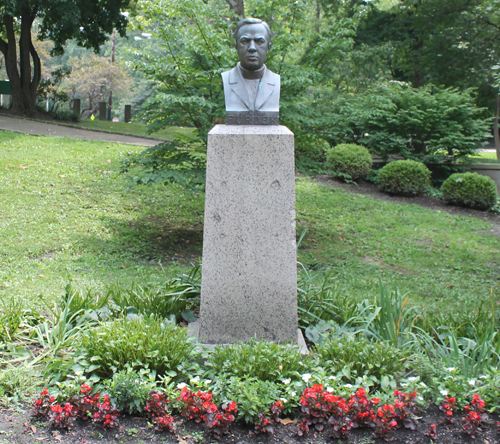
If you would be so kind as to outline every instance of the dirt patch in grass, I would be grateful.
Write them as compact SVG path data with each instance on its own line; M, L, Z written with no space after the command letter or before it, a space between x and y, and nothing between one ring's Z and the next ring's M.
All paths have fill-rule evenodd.
M58 443L73 444L116 444L120 443L143 444L147 442L179 444L212 443L217 442L206 430L203 426L189 421L183 422L182 417L176 417L177 425L176 435L165 432L155 432L152 427L144 418L122 417L118 428L107 430L101 426L78 420L74 429L69 432L51 429L46 423L30 416L27 405L23 411L0 410L0 444ZM433 441L426 435L429 425L436 424L438 433L433 442L441 444L474 443L498 443L500 436L497 432L496 422L499 418L494 416L484 425L474 440L461 431L461 422L458 417L455 425L441 425L443 414L435 406L431 406L423 413L416 430L412 431L402 428L395 431L396 442L412 444L427 444ZM299 437L295 434L297 427L296 423L278 426L274 435L265 434L261 435L254 435L253 427L238 423L232 427L232 434L223 437L219 442L223 444L268 444L273 443L296 444L323 444L337 442L328 430L322 433L309 432L308 436ZM351 431L348 439L339 442L349 444L366 444L384 442L381 440L372 438L372 429L357 429ZM298 414L294 422L299 420Z

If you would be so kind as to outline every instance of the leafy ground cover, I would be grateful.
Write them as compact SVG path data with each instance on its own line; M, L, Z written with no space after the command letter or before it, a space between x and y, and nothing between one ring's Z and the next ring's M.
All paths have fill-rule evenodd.
M391 438L395 421L415 426L416 431L397 430L395 435L406 442L468 442L471 429L481 440L498 440L495 423L500 402L498 317L500 238L494 232L499 216L473 217L393 201L388 202L300 177L296 181L300 279L298 284L300 325L309 341L311 355L302 358L294 348L257 341L238 347L223 347L200 354L186 337L183 326L195 318L199 308L200 270L191 266L201 255L203 210L203 195L185 191L180 186L128 187L135 173L118 174L122 159L139 149L126 146L0 133L0 323L0 400L5 409L0 415L0 442L37 442L44 437L67 442L139 442L151 439L166 442L211 442L230 425L231 433L222 437L221 442L331 442L345 434L352 443L374 443L374 436ZM394 419L389 406L379 416L388 420L377 427L350 430L346 404L360 387L383 405L397 407L394 389L411 394L416 387L415 406L407 406L407 416ZM56 415L75 411L82 382L111 399L98 412L99 423L77 420L77 428L68 432L48 427L73 422ZM185 418L179 398L184 388L213 392L212 427L193 424ZM169 434L170 416L136 420L128 414L143 415L152 389L169 399L167 410L178 424L176 435ZM27 413L44 384L60 406L35 420ZM275 424L275 436L255 435L254 423L264 427L263 418L275 418L268 410L279 400L283 403L283 417L289 420ZM463 410L476 396L484 400L489 420ZM446 413L439 410L449 397L456 397L456 422L442 424ZM122 428L106 429L106 415L114 409L118 405ZM303 407L321 393L326 402L323 413ZM246 422L233 425L230 414ZM92 402L85 400L87 412L93 410ZM153 427L166 429L160 435ZM156 404L154 412L164 411Z

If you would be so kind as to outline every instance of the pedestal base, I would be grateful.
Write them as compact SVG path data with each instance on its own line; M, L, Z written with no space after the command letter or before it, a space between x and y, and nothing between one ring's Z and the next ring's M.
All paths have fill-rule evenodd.
M291 341L297 344L297 268L296 264L294 136L285 126L236 126L216 125L208 135L207 169L202 273L201 306L199 336L200 342L210 344L225 344L249 340L253 337L280 342Z

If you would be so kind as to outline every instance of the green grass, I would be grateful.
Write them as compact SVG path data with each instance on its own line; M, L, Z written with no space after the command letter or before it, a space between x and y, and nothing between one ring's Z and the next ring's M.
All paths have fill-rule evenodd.
M92 130L93 129L101 130L111 132L115 132L140 136L148 135L152 137L170 139L178 135L187 136L191 136L194 132L194 128L185 128L171 127L165 128L157 132L150 134L147 133L147 125L139 122L132 122L128 123L122 122L102 121L95 119L97 120L86 120L76 123L71 123L83 128Z
M192 194L176 186L147 187L140 186L127 190L129 178L118 174L120 159L128 152L138 153L142 148L108 143L30 136L0 130L0 298L20 297L27 306L41 307L38 293L53 299L61 295L70 279L75 289L101 289L114 283L127 288L134 282L141 285L160 283L167 277L185 271L187 266L201 255L203 211L203 194ZM297 232L309 229L299 249L299 259L312 274L317 273L319 279L328 274L340 293L353 295L359 299L377 297L379 278L392 285L397 282L401 293L408 293L411 302L425 305L427 309L454 313L467 312L490 298L492 288L495 303L500 300L500 238L493 235L491 224L484 220L425 209L415 205L393 204L319 185L308 179L299 179L297 183Z
M352 294L360 299L376 297L379 279L392 284L396 282L401 293L408 293L411 302L423 305L429 310L465 311L478 306L481 301L489 301L492 290L495 302L500 299L500 238L491 234L491 223L473 217L455 216L444 212L431 210L409 204L393 204L376 200L368 196L349 194L337 189L319 185L307 179L300 179L297 183L297 217L298 231L304 228L309 229L299 249L299 260L322 275L329 273L341 292Z
M496 152L489 152L481 151L483 152L479 152L477 156L473 156L471 157L478 158L493 159L497 159L497 155Z
M201 243L203 199L175 187L139 187L127 190L128 179L114 172L119 168L120 157L128 152L139 152L144 148L108 143L30 136L0 130L0 297L15 296L21 298L28 305L39 306L38 293L53 298L60 295L68 282L72 279L76 288L101 289L110 284L130 286L132 282L143 284L159 282L185 268L188 263L201 255Z

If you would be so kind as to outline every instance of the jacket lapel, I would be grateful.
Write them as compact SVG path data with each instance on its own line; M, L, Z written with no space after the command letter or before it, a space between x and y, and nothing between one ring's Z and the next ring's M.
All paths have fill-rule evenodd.
M276 83L275 76L266 66L266 69L264 75L262 79L262 85L259 90L257 96L255 104L255 110L259 110L265 103L274 92L275 87Z
M229 83L233 92L243 101L249 110L252 109L249 98L247 89L244 83L244 80L241 74L238 66L229 72Z

